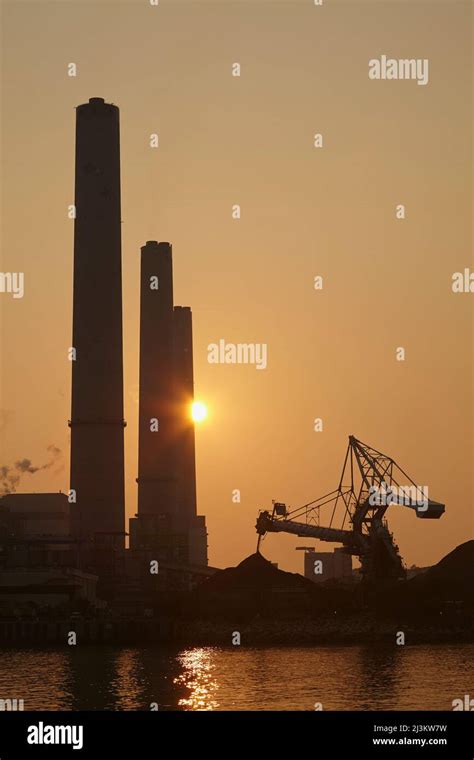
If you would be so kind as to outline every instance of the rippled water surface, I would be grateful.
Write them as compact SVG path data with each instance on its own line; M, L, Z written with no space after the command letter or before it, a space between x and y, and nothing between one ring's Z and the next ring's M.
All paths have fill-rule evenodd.
M474 645L431 645L411 647L381 648L364 646L304 648L194 648L178 651L126 648L81 648L64 651L0 651L0 699L24 699L24 709L62 709L149 710L152 703L156 703L159 710L313 710L318 702L326 709L349 710L429 709L452 709L452 700L474 693Z

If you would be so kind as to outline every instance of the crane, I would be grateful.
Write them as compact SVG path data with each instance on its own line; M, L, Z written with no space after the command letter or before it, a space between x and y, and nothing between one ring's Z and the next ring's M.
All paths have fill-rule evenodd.
M418 486L391 457L363 443L352 435L350 435L338 489L290 511L283 503L274 501L272 511L260 510L257 518L256 527L258 535L257 552L260 552L260 543L265 534L283 532L306 538L313 538L342 544L345 552L360 559L362 576L365 581L404 578L406 574L399 551L388 528L385 515L390 504L397 504L414 510L419 519L439 519L445 510L445 505L428 499L427 488ZM331 516L328 527L320 526L320 508L332 505ZM342 525L334 527L336 512L342 510Z

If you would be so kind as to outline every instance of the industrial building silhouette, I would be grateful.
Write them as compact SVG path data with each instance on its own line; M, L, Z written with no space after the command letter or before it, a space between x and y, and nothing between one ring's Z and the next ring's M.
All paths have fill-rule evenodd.
M25 588L38 598L52 588L44 570L50 569L61 597L73 593L95 603L94 576L100 597L116 603L125 596L144 606L157 590L188 589L214 571L208 567L206 518L197 515L194 424L191 414L193 387L192 309L173 305L172 246L166 242L148 241L141 250L140 299L140 352L138 486L138 509L130 524L128 548L125 520L123 370L120 150L119 108L96 97L76 109L74 268L72 368L70 494L10 494L0 499L0 542L3 548L2 571L15 572L16 592L22 586L17 559L20 555Z
M172 246L165 242L148 241L141 251L139 427L138 514L130 522L130 545L132 549L153 548L160 559L195 565L207 566L207 544L205 518L196 514L196 487L194 425L190 412L193 396L192 314L189 307L173 307Z

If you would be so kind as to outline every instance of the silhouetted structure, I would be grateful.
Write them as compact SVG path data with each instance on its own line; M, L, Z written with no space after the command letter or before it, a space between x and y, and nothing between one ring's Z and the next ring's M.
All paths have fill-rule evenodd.
M289 511L283 503L273 502L272 512L261 510L257 518L258 552L262 537L268 532L282 532L342 544L344 552L360 558L362 579L372 582L382 580L405 578L406 572L398 548L387 525L386 512L391 504L398 504L414 510L419 519L439 519L445 511L445 505L429 499L424 488L420 488L391 457L360 441L350 435L338 488L317 499ZM332 513L328 528L320 525L320 508L332 505ZM338 504L343 516L341 528L334 527L333 522Z
M72 505L73 534L77 537L124 546L124 436L123 399L122 313L119 109L100 98L91 98L88 103L78 107L76 114L76 159L74 259L73 346L76 353L72 368L71 459L71 488L76 493L76 503Z
M177 484L177 498L179 511L186 520L196 516L196 483L195 460L195 434L193 421L190 412L194 397L192 326L192 313L189 307L175 306L173 316L173 353L175 373L176 393L178 410L176 429L177 444L176 449L176 464L179 477Z
M207 565L207 537L204 518L196 516L196 492L194 426L191 416L191 407L193 399L193 371L191 310L187 307L173 307L172 250L170 243L149 241L141 248L140 363L138 498L138 517L130 521L130 549L152 549L156 559L183 564Z
M11 493L0 497L0 533L2 537L9 538L41 539L46 538L64 539L70 535L70 507L67 494L59 492L51 493Z
M207 533L204 516L197 516L195 449L195 432L194 423L190 412L194 397L193 347L192 314L190 307L175 306L174 313L173 347L177 403L177 420L176 429L177 443L176 448L177 501L179 512L188 523L189 543L189 564L207 565Z
M305 551L304 558L304 576L308 579L316 583L334 579L341 580L341 579L352 580L352 559L351 555L344 551L344 547L337 547L331 552L322 552L313 550Z
M172 249L170 244L149 241L141 249L140 342L139 437L138 480L138 512L139 516L152 515L163 517L174 510L176 498L176 483L174 473L175 426L173 360L173 304Z

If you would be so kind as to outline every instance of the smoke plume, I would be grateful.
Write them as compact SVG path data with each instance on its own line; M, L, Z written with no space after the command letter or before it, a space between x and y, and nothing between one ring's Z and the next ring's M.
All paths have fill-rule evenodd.
M0 467L0 496L8 494L15 493L22 477L26 473L32 475L41 470L46 470L51 468L57 464L62 457L62 452L56 445L51 444L46 448L50 455L50 459L44 465L35 466L29 458L25 458L16 461L13 466L4 465Z

